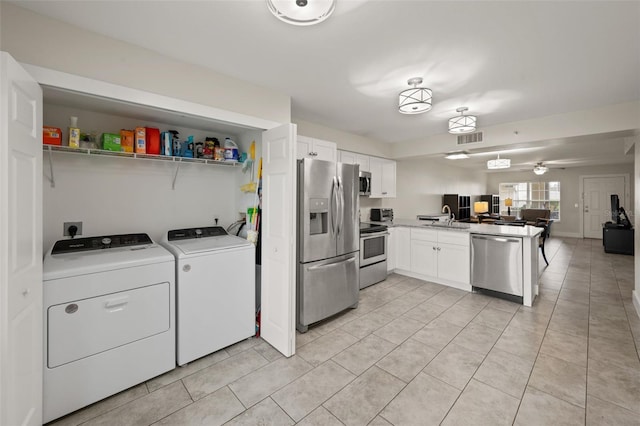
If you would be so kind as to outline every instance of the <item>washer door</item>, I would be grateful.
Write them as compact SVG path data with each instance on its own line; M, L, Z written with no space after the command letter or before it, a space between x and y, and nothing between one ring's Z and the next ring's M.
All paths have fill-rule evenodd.
M71 362L120 346L166 331L170 328L170 284L166 282L145 287L52 306L48 308L48 355L47 366L53 368Z

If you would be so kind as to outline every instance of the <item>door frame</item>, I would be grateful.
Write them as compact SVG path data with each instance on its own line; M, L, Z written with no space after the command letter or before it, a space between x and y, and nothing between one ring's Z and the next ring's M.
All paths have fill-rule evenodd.
M624 177L625 191L620 200L621 205L628 205L630 198L630 186L631 181L629 172L624 174L610 174L588 175L579 175L579 208L580 212L579 216L580 232L580 237L584 239L585 238L584 219L584 185L585 179L594 178Z

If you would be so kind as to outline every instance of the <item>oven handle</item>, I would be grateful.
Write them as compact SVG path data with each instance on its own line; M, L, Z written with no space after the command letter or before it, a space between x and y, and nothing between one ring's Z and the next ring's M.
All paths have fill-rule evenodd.
M365 240L379 237L387 235L389 235L389 232L388 232L384 231L386 232L370 233L364 234L360 236L361 241L362 240Z

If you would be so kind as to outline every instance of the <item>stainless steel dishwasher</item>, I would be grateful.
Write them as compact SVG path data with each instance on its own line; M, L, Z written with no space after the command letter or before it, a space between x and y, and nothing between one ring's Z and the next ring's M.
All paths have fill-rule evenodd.
M490 290L506 294L523 297L523 269L522 238L491 235L471 234L471 283L473 287Z

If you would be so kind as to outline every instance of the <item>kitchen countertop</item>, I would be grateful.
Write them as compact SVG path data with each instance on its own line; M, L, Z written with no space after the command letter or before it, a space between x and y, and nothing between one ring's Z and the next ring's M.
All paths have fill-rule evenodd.
M385 225L391 227L405 227L424 228L457 232L464 232L476 234L507 236L530 238L537 237L543 230L543 228L527 225L523 227L518 226L483 224L478 224L459 222L454 222L452 226L435 225L430 221L411 219L395 219L391 222L382 222L370 221L366 223Z

